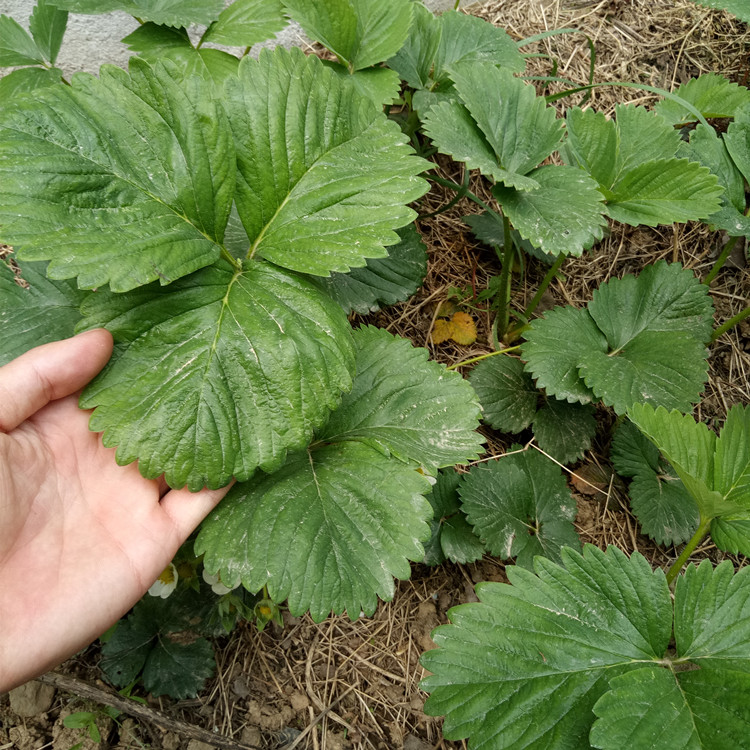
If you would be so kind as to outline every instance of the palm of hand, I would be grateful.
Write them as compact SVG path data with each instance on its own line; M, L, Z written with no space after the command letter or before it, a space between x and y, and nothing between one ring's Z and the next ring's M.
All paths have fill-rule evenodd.
M147 480L140 475L136 465L117 466L113 450L103 447L100 435L88 431L89 413L78 409L76 396L70 394L43 407L7 434L0 433L0 680L0 690L51 667L89 643L126 612L141 597L172 558L181 543L225 492L207 490L193 495L185 490L167 492L163 480ZM37 665L29 674L30 661Z

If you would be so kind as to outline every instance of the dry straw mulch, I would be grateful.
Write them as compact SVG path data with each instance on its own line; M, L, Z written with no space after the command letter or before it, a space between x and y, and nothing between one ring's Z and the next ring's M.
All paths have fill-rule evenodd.
M265 748L325 750L418 750L466 747L440 738L440 721L423 715L424 694L417 687L424 673L417 660L422 651L431 647L429 632L447 619L447 608L474 599L473 584L479 580L504 580L504 564L489 558L471 566L446 565L434 570L416 564L410 581L397 583L394 601L381 604L374 617L352 621L340 616L315 625L309 618L286 617L286 627L259 633L250 625L238 628L218 649L219 674L199 701L159 702L166 711L241 742ZM584 85L589 80L589 37L596 48L595 82L633 81L670 89L696 75L715 71L739 83L747 83L750 33L726 13L704 9L685 0L492 0L467 10L504 28L517 40L551 29L569 27L582 32L551 37L527 49L549 55L532 60L531 69L539 75L549 74L552 60L558 60L558 75ZM428 347L436 360L451 365L488 351L490 313L484 309L473 310L480 336L474 346L431 345L430 332L438 305L453 288L481 290L499 269L494 253L478 245L460 219L477 207L465 200L449 211L419 224L431 257L425 286L411 300L365 319ZM584 258L567 260L543 304L585 305L599 284L662 258L679 262L704 277L720 249L722 237L697 224L634 229L613 224L610 235ZM641 551L657 566L674 560L674 550L659 549L642 535L628 510L625 489L608 469L608 428L613 416L602 408L599 414L602 431L592 452L574 470L592 483L576 482L575 489L579 502L578 528L583 541ZM746 321L713 344L710 361L710 380L697 416L710 422L720 420L733 403L750 403L750 323ZM712 286L718 324L743 309L750 298L750 278L742 246ZM593 90L590 105L608 113L620 102L650 103L654 97L640 90L607 86ZM522 311L546 270L532 261L524 279L515 278L513 308ZM153 747L182 747L181 740L144 725L135 731ZM437 186L419 208L424 214L437 209L453 196ZM497 455L508 449L509 437L488 432L488 456ZM71 672L86 672L96 657L93 650L68 665ZM444 175L461 180L461 167L440 160ZM694 555L719 558L717 551L707 544ZM487 188L475 180L471 186L478 194L488 196ZM581 102L582 94L565 100L566 104Z

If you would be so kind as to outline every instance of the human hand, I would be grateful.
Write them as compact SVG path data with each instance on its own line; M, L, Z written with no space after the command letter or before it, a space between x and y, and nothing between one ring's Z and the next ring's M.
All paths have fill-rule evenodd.
M0 693L47 671L94 640L140 599L172 559L180 545L226 493L228 488L191 493L185 489L169 491L163 479L149 481L141 476L135 464L117 466L113 449L104 448L99 434L88 431L89 413L77 407L77 392L99 372L112 354L112 337L105 329L99 329L31 350L0 369Z

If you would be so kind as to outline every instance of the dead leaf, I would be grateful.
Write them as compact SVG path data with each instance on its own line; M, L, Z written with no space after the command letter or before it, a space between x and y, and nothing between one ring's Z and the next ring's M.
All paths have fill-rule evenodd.
M467 313L461 312L456 312L453 316L451 320L453 327L452 339L457 343L461 345L468 345L472 344L476 341L477 335L476 326L473 319Z
M583 495L594 496L600 496L609 488L613 472L603 468L594 464L586 464L576 469L571 475L571 481L576 491Z
M453 326L452 322L444 319L437 319L432 330L431 337L434 344L439 344L449 340L452 338Z

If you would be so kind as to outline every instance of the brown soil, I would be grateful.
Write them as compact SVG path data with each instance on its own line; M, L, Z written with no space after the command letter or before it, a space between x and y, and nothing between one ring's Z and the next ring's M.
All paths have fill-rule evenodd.
M466 746L441 739L440 720L424 716L419 655L431 647L430 630L447 620L449 607L476 599L472 585L479 580L504 580L504 563L488 558L474 565L414 566L411 580L398 583L394 600L380 605L375 615L352 622L341 616L319 623L286 615L284 628L272 627L260 634L252 625L239 627L217 647L218 674L198 699L185 701L147 698L150 705L179 720L248 746L308 750L423 750ZM521 39L551 28L574 27L584 33L550 37L535 47L559 62L558 75L585 85L589 77L589 36L596 48L595 81L636 81L669 89L699 74L714 71L742 84L748 82L748 29L723 12L707 10L684 0L491 0L469 8ZM480 333L475 345L431 344L430 333L438 306L452 287L481 290L499 269L493 253L478 245L459 218L477 208L464 200L452 210L419 224L430 253L429 274L420 292L407 302L366 318L429 349L436 360L452 365L488 351L490 314L480 306L473 313ZM610 235L584 258L567 260L543 303L584 305L599 284L662 258L679 262L705 277L720 249L722 237L699 224L634 229L613 224ZM613 415L600 408L601 431L593 450L573 470L571 485L579 504L577 525L582 540L603 547L612 543L627 551L638 550L654 564L664 566L675 558L675 549L661 549L643 536L629 511L625 489L609 467L607 430ZM750 403L750 321L745 321L711 346L709 382L696 416L711 423L720 423L730 405ZM80 729L73 739L60 733L61 715L85 707L80 699L58 690L49 706L26 718L10 710L8 696L0 698L0 749L67 748L85 738ZM152 723L127 721L121 728L109 722L109 736L100 747L210 748ZM750 275L742 247L712 285L718 324L740 311L750 298ZM622 101L649 102L650 94L620 86L594 89L592 106L606 112ZM60 672L98 682L96 645L63 665ZM545 270L532 260L524 280L515 279L514 310L523 310ZM426 214L444 204L452 195L436 186L419 210ZM498 455L508 447L509 437L487 430L489 455ZM708 543L694 553L695 558L721 559L720 553ZM538 58L532 64L541 75L550 72L550 59ZM460 180L461 168L442 161L444 173ZM478 182L471 187L480 194L484 189Z

